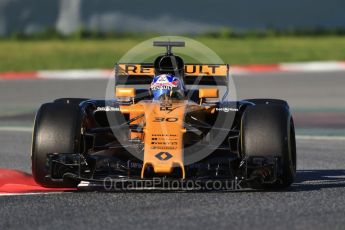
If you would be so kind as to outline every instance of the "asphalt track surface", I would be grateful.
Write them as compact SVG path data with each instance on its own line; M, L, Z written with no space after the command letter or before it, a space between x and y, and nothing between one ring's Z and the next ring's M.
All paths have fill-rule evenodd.
M290 189L282 191L198 192L122 192L110 193L88 192L77 192L8 196L0 196L0 229L122 229L260 229L345 229L345 139L338 136L344 133L345 107L344 98L345 72L332 72L334 73L302 74L257 74L249 76L234 76L239 98L264 97L276 97L288 100L296 119L296 126L299 137L297 141L298 161L298 171L296 181ZM0 168L10 168L30 172L29 154L31 138L30 126L32 126L34 112L40 104L61 97L73 96L103 98L106 81L102 80L69 81L49 80L21 80L19 81L0 81Z

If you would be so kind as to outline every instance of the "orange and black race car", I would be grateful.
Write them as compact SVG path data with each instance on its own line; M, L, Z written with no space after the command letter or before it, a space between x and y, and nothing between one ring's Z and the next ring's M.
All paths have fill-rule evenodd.
M276 99L252 99L237 101L227 99L229 88L229 66L224 64L185 64L182 58L172 53L172 46L185 46L184 42L168 42L156 41L153 45L166 47L166 53L158 57L151 63L118 63L115 68L115 98L102 100L75 98L63 98L42 105L38 111L35 120L32 148L32 170L35 181L44 187L77 187L81 189L202 189L282 188L290 186L294 179L296 171L296 154L294 124L287 102Z

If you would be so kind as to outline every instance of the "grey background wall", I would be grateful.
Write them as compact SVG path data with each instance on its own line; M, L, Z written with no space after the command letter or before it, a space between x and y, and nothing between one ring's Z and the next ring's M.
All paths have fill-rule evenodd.
M230 27L238 30L256 28L260 29L269 28L285 29L290 28L345 28L345 0L226 0L134 0L0 0L0 35L8 35L14 32L20 32L29 34L49 28L54 28L63 33L68 34L80 28L103 31L140 31L170 33L196 33L217 30L224 27Z

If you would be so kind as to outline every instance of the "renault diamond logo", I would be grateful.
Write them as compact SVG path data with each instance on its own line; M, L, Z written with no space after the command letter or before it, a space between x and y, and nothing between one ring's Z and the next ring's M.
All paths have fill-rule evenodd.
M166 152L160 152L154 156L160 160L165 161L170 159L171 157L172 159L172 155L170 153Z

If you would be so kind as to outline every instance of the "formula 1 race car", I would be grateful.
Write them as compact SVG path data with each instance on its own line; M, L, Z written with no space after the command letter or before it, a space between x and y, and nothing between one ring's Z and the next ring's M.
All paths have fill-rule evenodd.
M32 145L32 173L36 182L45 187L77 187L81 189L173 189L225 189L250 188L269 189L286 188L293 183L296 172L296 151L294 125L287 101L275 99L252 99L237 101L228 100L229 84L229 66L224 64L185 64L182 58L172 53L172 46L184 47L186 43L177 41L173 42L155 41L154 46L166 47L166 53L155 58L154 63L118 63L115 68L115 98L101 100L77 98L63 98L42 105L36 114Z

